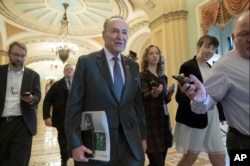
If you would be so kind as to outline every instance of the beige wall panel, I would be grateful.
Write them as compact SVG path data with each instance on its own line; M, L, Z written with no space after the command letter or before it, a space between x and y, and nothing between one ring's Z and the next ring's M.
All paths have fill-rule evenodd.
M0 55L0 65L8 63L8 56L1 54Z
M187 21L185 15L188 13L181 11L180 12L172 13L170 18L170 15L164 15L164 14L156 20L152 22L150 27L151 29L152 35L151 39L152 43L153 44L157 45L161 49L166 61L166 75L168 76L169 80L169 85L170 85L177 82L172 79L172 75L177 74L178 74L180 65L187 59L189 58L188 54L189 50L188 48L187 27ZM173 128L175 127L175 116L177 108L177 104L175 100L175 93L172 98L172 101L168 104L170 112L171 123Z

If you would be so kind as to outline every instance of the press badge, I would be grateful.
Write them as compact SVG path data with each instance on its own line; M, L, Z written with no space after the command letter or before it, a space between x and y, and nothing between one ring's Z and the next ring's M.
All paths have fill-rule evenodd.
M16 87L12 86L11 85L11 90L13 95L20 93L19 92L19 91Z
M165 104L165 101L163 104L164 112L166 116L169 115L168 108L167 109L167 104Z

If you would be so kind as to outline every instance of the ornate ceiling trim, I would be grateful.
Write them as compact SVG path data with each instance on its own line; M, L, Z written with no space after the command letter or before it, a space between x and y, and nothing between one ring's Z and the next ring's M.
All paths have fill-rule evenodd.
M6 28L6 32L7 38L11 38L10 37L19 33L26 32L25 30L19 28L8 23L5 23Z
M145 20L143 20L139 22L134 25L129 27L129 36L133 35L135 33L139 30L144 27L148 27L149 23L149 21Z
M47 37L43 38L45 37L39 37L35 38L27 38L24 40L21 41L26 45L35 44L40 44L44 43L47 44L49 43L54 44L58 42L58 39L56 38L50 37L52 38ZM86 41L85 43L79 41L73 40L71 38L71 42L75 44L78 47L76 48L82 49L88 52L92 51L93 49L93 48L90 43L89 45ZM49 46L48 49L50 49Z
M56 3L56 1L50 0L41 1L37 2L29 2L32 4L37 4L30 7L30 9L21 9L25 7L29 4L20 2L5 0L0 1L0 14L1 14L8 19L27 28L37 31L52 34L58 34L60 26L60 21L56 21L62 19L63 14L63 10L56 9L52 4L52 2ZM71 0L69 4L74 2L77 3L85 3L84 8L78 7L76 10L78 11L71 10L69 9L68 15L72 20L78 21L78 25L72 25L70 20L69 27L71 36L96 36L101 34L102 29L102 25L105 19L113 15L118 15L122 16L126 19L128 16L128 9L125 2L122 0L111 0L103 1L99 0L94 2L90 1L85 2L81 1L77 1ZM44 22L42 25L40 23L43 21L40 21L41 17L48 17L49 14L51 14L51 21L47 26ZM38 11L37 10L41 12L41 16L37 17L36 19L30 16L31 15ZM105 9L105 6L100 5L105 3L112 7ZM89 25L82 24L84 19L89 21ZM103 13L99 13L98 10L103 10ZM87 12L85 8L89 9Z
M31 56L26 58L25 61L25 65L27 65L38 62L45 61L51 61L51 62L55 61L56 57L56 55L40 55L38 56ZM67 63L69 63L76 64L77 58L71 58L74 56L70 56L67 61Z

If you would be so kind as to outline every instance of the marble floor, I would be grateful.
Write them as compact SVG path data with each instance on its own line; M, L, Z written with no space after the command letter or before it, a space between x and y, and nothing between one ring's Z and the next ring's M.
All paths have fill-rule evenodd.
M41 112L39 113L38 111L38 131L37 135L33 138L32 152L29 166L60 166L60 160L59 149L57 141L57 132L54 128L46 127L42 119ZM168 152L165 164L165 166L175 166L179 160L181 156L181 154L176 152L174 148L170 148ZM206 154L202 153L199 157L197 161L195 162L194 166L211 166L208 159ZM73 166L73 162L71 158L68 162L68 166ZM145 165L145 166L149 164L146 158Z

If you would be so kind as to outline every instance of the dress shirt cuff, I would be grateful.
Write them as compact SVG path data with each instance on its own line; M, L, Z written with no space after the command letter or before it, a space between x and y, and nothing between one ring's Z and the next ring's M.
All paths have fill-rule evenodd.
M210 100L210 96L207 94L206 100L203 102L202 103L191 101L190 106L191 104L191 109L194 113L199 114L205 114L207 111L207 106Z
M191 104L191 109L194 113L199 114L204 114L209 110L214 110L212 109L216 103L216 101L208 94L207 93L206 100L204 102L200 103L191 101L190 106Z
M194 113L199 114L205 114L207 112L206 109L206 105L203 103L199 103L191 101L190 105L191 103L191 109Z

